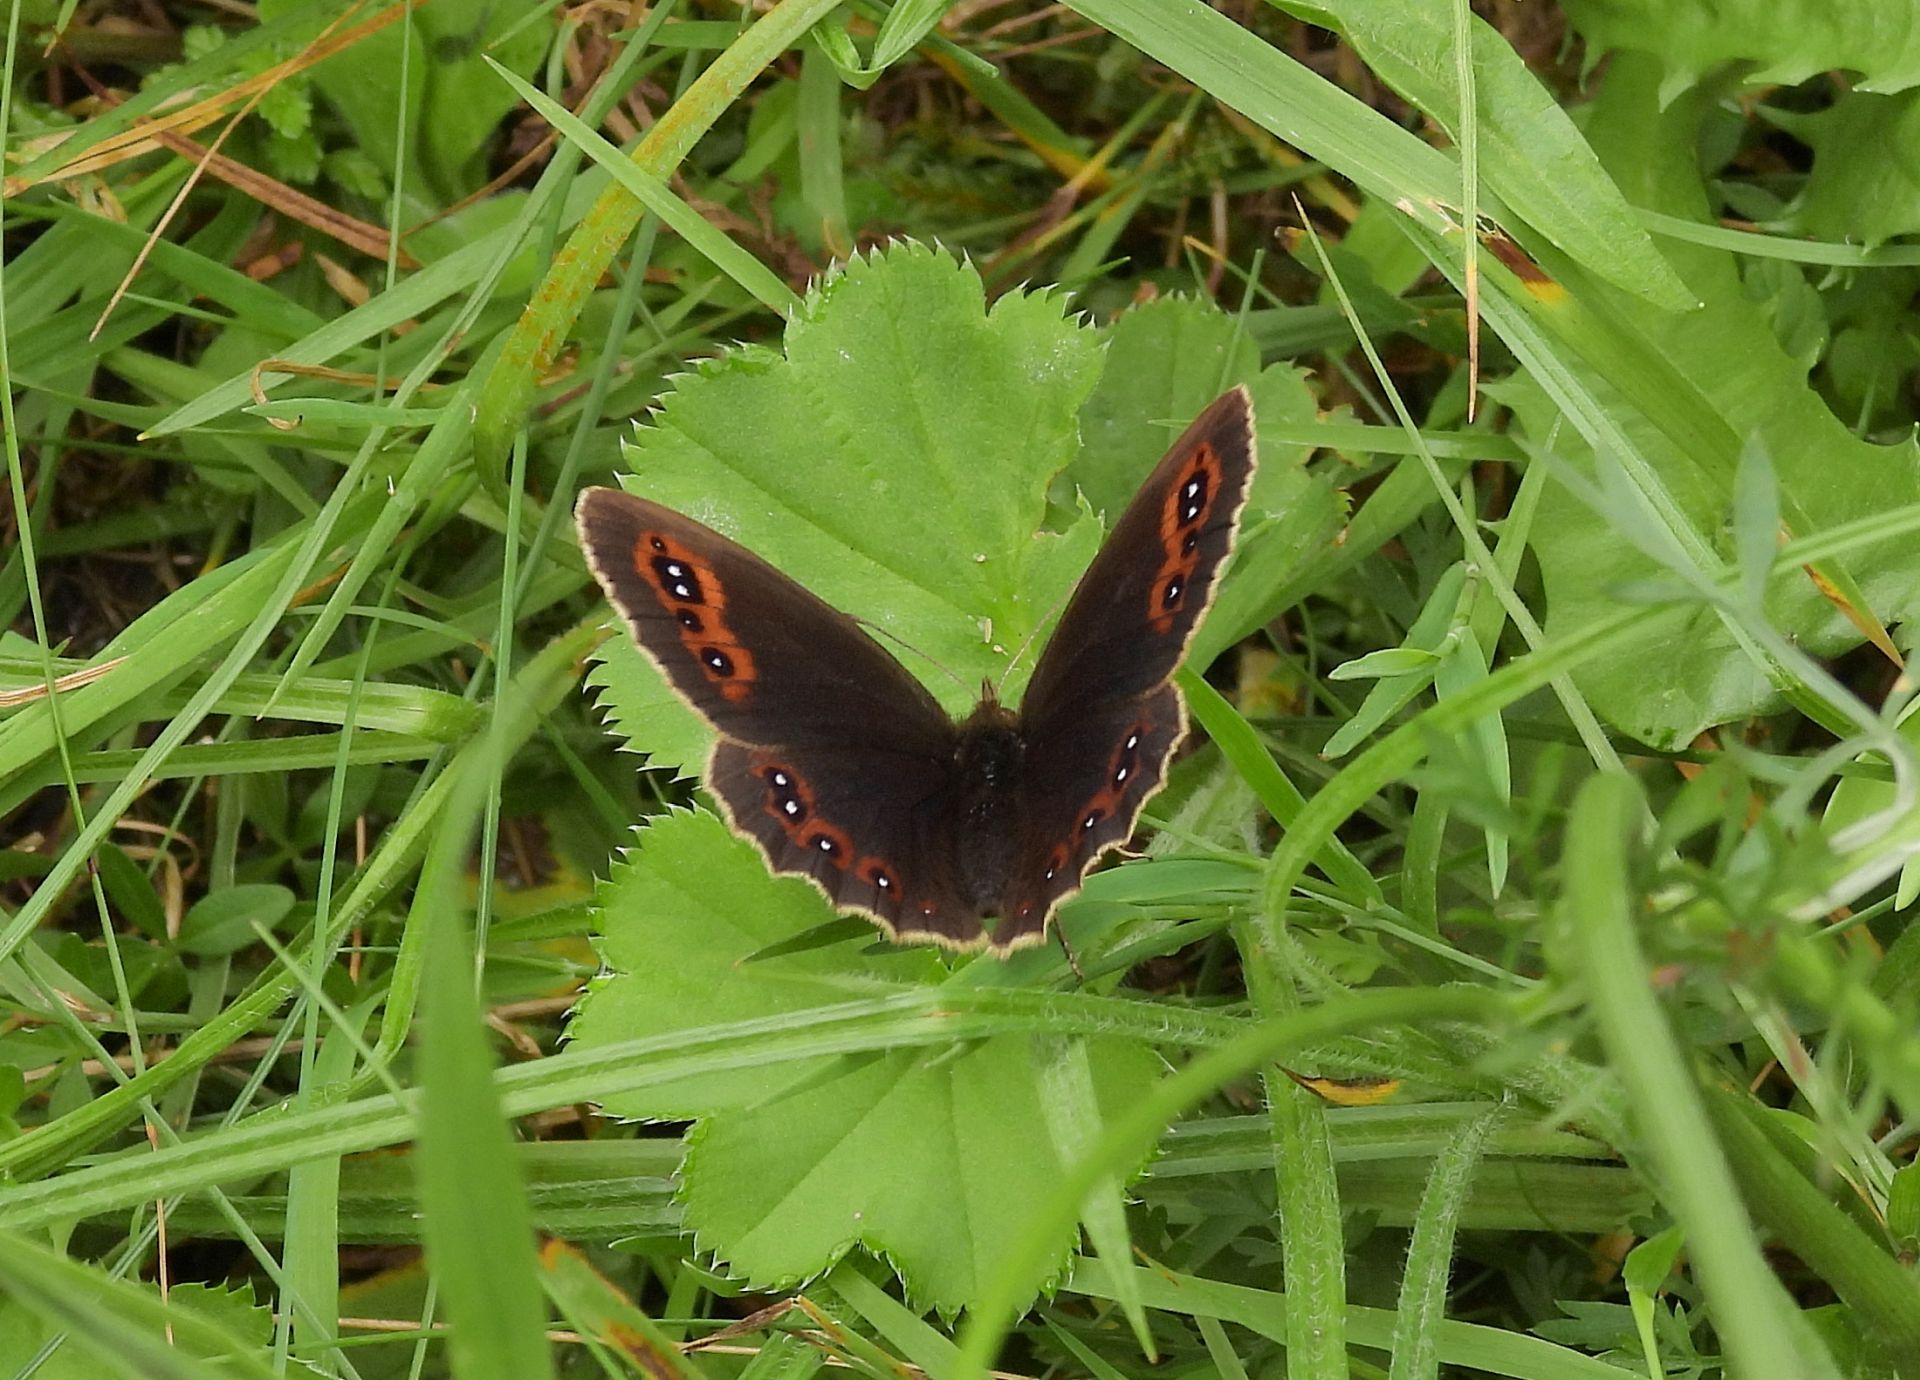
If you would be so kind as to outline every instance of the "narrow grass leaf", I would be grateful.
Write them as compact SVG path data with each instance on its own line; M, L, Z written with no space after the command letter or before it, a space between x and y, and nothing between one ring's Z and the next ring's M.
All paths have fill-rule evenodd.
M1398 1302L1389 1380L1433 1380L1438 1376L1441 1354L1440 1327L1445 1318L1456 1234L1489 1136L1500 1116L1491 1108L1466 1123L1457 1136L1447 1142L1433 1163L1414 1225Z
M1804 1326L1794 1325L1799 1313L1768 1266L1741 1202L1733 1171L1654 991L1634 928L1633 857L1644 814L1635 782L1624 776L1596 775L1581 788L1569 822L1566 888L1554 942L1562 964L1573 965L1586 989L1603 1043L1632 1104L1636 1127L1662 1183L1663 1198L1685 1228L1702 1290L1715 1315L1729 1363L1743 1378L1778 1374L1784 1358L1797 1358L1800 1375L1837 1380L1837 1369Z
M474 991L471 955L459 941L463 928L454 875L445 871L422 880L422 888L438 895L436 911L414 917L430 921L426 991L430 1014L422 1047L418 1155L424 1236L451 1329L452 1369L466 1380L538 1380L553 1373L536 1270L531 1221L497 1094L490 1078L492 1064ZM441 826L465 837L471 832L472 790L441 819Z
M1035 1053L1045 1125L1062 1163L1073 1163L1097 1142L1102 1126L1102 1115L1085 1041L1037 1036ZM1082 1220L1097 1255L1117 1263L1130 1261L1132 1245L1121 1182L1111 1176L1096 1184L1083 1207ZM1158 1351L1140 1298L1123 1290L1118 1300L1146 1360L1157 1361Z
M697 1361L681 1352L673 1337L594 1267L583 1253L561 1242L547 1242L540 1254L546 1291L574 1330L616 1354L636 1373L657 1380L701 1380L703 1372Z

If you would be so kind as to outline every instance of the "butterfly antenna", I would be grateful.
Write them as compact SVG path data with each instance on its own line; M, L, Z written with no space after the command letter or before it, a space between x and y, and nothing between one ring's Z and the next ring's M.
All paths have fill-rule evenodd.
M964 691L971 689L961 677L944 663L900 636L866 618L853 616L853 621L868 631L877 638L886 640L926 662L946 676Z
M1014 669L1033 646L1041 630L1050 627L1074 591L1070 590L1065 594L1061 595L1033 627L1005 665L998 680L994 683L993 692L995 700L1001 699L1001 691Z

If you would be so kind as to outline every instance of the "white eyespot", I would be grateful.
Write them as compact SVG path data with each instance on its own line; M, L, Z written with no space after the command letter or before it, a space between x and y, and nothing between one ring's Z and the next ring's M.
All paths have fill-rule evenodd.
M784 788L791 784L789 776L783 771L776 770L772 774L772 780L775 786Z
M1056 875L1056 868L1050 866L1046 871L1044 875L1044 880L1050 882Z
M821 852L827 854L831 854L834 850L834 845L832 839L825 837L821 837L818 841L818 846Z
M1086 818L1081 826L1083 830L1090 830L1098 823L1101 816L1097 813L1090 813Z
M882 873L875 878L875 884L877 888L883 891L890 891L892 884L891 879Z
M1190 499L1196 498L1201 491L1201 482L1198 477L1190 479L1183 490L1184 496Z
M1134 749L1139 745L1140 739L1140 733L1134 732L1128 737L1125 743L1125 749L1130 751Z
M671 578L678 580L683 579L686 572L684 566L677 562L668 562L665 567L666 574Z
M799 806L797 801L790 799L783 804L783 810L789 817L799 814Z
M682 599L691 599L692 593L690 586L683 582L677 582L672 586L672 591L675 596Z
M1116 785L1124 783L1130 773L1130 768L1123 766L1116 771L1114 779Z

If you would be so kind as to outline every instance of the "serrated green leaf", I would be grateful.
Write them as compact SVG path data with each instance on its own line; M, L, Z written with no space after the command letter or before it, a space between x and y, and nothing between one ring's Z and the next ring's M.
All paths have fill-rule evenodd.
M210 1380L215 1376L267 1380L276 1373L259 1354L272 1329L270 1311L253 1303L250 1288L224 1290L191 1283L174 1286L163 1303L155 1286L116 1278L81 1261L70 1259L31 1238L6 1234L0 1264L0 1363L18 1371L58 1337L61 1341L31 1373L40 1380L100 1380L104 1376L137 1377L141 1380Z
M696 1119L682 1173L684 1217L702 1245L756 1287L779 1288L824 1270L857 1244L882 1255L899 1271L915 1304L950 1312L963 1308L1051 1187L1062 1166L1045 1118L1031 1038L1008 1034L949 1049L907 1050L803 1065L726 1071L607 1100L608 1111L637 1119ZM742 961L832 917L824 900L803 879L769 876L755 850L709 814L674 812L644 830L641 849L602 889L603 956L613 970L583 999L570 1030L576 1048L734 1020L779 1017L946 976L946 961L934 950L877 948L864 942ZM1159 1061L1145 1046L1105 1039L1087 1045L1096 1100L1109 1117L1155 1075ZM1061 1239L1057 1258L1064 1264L1073 1241Z
M1657 56L1674 74L1671 85L1689 84L1699 74L1730 65L1739 67L1750 84L1791 86L1819 72L1842 69L1863 75L1862 90L1896 91L1920 84L1920 8L1911 0L1875 0L1871 3L1836 5L1819 0L1568 0L1562 7L1596 55L1610 48L1628 48Z

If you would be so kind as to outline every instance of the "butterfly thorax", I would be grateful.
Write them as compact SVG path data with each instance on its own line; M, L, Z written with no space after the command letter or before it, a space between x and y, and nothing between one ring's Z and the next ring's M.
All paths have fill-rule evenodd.
M1025 749L1016 716L988 695L959 729L955 760L959 796L958 871L968 898L983 914L993 912L998 905L1013 861L1014 837L1009 802L1017 799L1023 774Z

